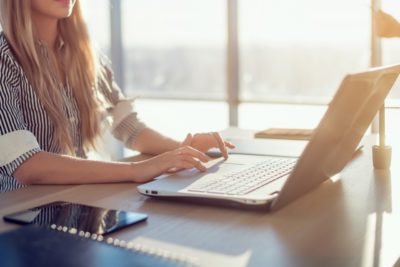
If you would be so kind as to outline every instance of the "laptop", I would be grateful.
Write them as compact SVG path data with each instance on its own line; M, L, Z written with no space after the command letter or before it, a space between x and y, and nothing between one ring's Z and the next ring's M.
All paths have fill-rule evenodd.
M230 155L227 160L219 159L208 162L207 171L202 173L194 169L185 170L171 175L161 177L151 182L138 186L139 192L145 195L161 198L177 198L210 201L215 204L219 201L238 204L251 207L262 207L268 210L276 210L290 203L314 189L320 184L341 171L352 158L355 151L373 119L384 103L385 99L395 82L400 72L400 65L375 68L360 73L350 74L344 78L312 136L299 157L242 155L238 154Z

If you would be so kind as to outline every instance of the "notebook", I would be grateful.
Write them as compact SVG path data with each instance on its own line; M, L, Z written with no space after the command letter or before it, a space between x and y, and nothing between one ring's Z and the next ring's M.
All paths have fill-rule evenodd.
M382 106L386 97L397 79L400 72L400 65L394 65L371 69L363 72L346 75L343 80L318 126L314 131L300 157L239 155L231 155L226 161L217 159L209 163L207 172L201 173L195 169L183 171L138 187L139 192L148 196L166 198L200 200L211 204L226 203L247 207L258 207L270 210L276 210L288 204L312 190L320 184L340 172L353 157L361 140L377 112Z
M172 257L170 253L144 250L139 246L115 239L109 238L104 240L98 236L75 233L71 233L67 228L53 229L41 226L30 225L32 226L24 226L6 233L0 234L0 266L5 267L22 267L26 266L33 267L53 266L62 267L78 266L87 267L133 267L182 266L196 266L190 259L182 255Z
M254 137L257 138L264 138L277 139L298 140L310 140L314 130L313 129L309 129L287 128L270 128L255 133Z

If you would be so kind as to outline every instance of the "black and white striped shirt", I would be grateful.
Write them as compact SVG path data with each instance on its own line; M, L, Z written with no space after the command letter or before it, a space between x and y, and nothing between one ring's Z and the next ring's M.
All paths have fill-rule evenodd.
M54 139L52 122L37 96L21 67L13 55L8 42L4 34L0 32L0 192L10 191L25 186L17 182L13 175L14 171L27 159L40 151L63 154L58 143ZM133 111L132 102L125 99L112 77L110 72L109 82L112 91L99 88L99 92L112 103L112 107L107 110L112 119L112 133L128 147L145 126L137 117L137 113ZM63 90L64 110L70 122L72 140L77 156L86 157L83 147L82 137L79 130L81 126L79 111L71 89L67 82L65 90Z

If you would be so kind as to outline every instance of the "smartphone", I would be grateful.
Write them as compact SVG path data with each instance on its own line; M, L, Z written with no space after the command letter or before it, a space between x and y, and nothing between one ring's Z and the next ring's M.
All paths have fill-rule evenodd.
M88 232L92 234L105 235L123 228L146 220L148 216L145 214L95 207L81 204L59 201L58 201L7 215L3 217L4 221L20 224L30 224L61 227L67 227L67 229L75 229L79 232L80 231Z

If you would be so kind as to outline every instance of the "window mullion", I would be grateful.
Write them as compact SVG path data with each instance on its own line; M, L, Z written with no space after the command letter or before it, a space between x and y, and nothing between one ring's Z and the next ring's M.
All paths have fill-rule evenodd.
M227 0L227 67L227 97L229 108L229 126L238 126L238 114L239 96L240 84L239 61L238 31L238 0Z

